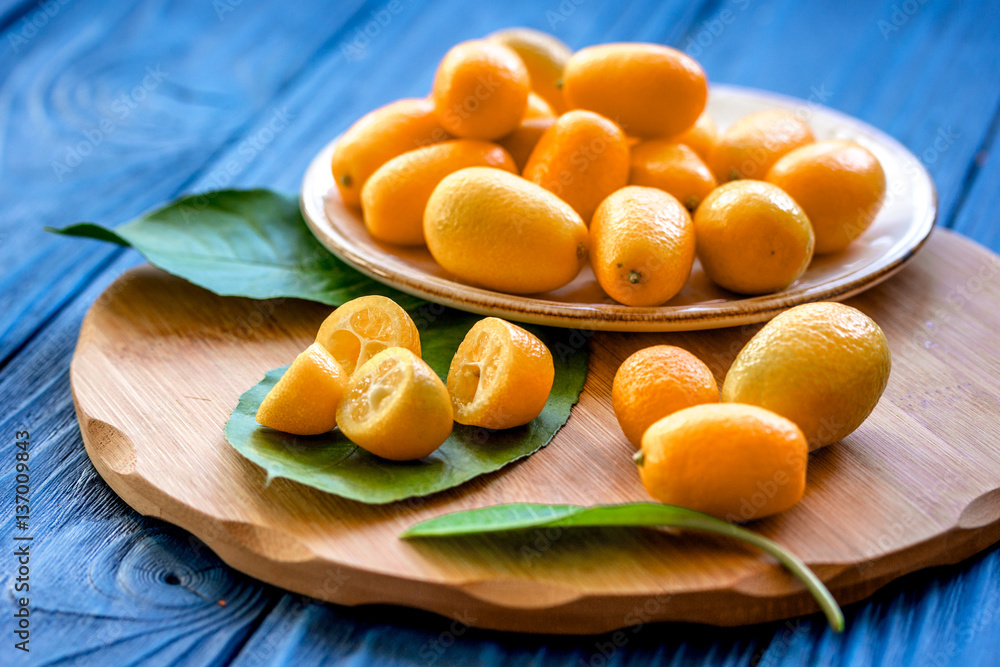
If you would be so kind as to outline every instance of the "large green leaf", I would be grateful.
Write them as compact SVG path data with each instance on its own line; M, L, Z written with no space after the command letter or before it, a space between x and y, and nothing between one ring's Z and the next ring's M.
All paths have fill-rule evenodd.
M226 427L226 438L242 455L265 469L269 477L284 477L327 492L365 503L380 504L431 494L459 485L477 476L497 470L508 464L531 454L548 443L567 419L581 392L587 371L586 345L573 345L568 331L554 329L531 328L553 351L555 382L549 399L541 415L525 426L504 430L491 430L457 424L448 440L430 456L414 462L393 462L374 456L352 444L337 430L321 436L307 437L295 436L259 426L255 419L258 406L283 373L285 368L270 371L261 382L243 394ZM478 317L437 306L426 306L413 313L421 333L423 357L441 377L445 379L453 353Z
M775 558L802 582L817 601L832 628L840 633L844 627L844 618L841 610L827 588L805 564L782 546L756 533L700 512L677 506L652 503L639 503L591 506L522 504L514 503L446 514L411 526L402 534L403 538L444 537L520 530L542 526L573 527L598 527L621 526L644 527L667 527L708 532L733 538L755 546Z
M302 217L296 198L266 190L252 190L223 190L183 198L114 229L86 222L50 231L65 235L88 238L132 246L152 264L220 295L262 299L278 297L301 298L336 306L362 295L381 294L391 297L407 309L424 302L368 278L339 260L315 239Z

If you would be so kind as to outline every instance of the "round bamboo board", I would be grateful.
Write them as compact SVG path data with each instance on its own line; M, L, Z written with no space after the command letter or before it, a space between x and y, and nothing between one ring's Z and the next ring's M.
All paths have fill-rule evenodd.
M766 555L719 537L645 529L549 530L446 540L404 541L396 536L412 523L447 512L509 502L597 504L647 500L610 407L610 384L619 363L637 349L656 343L678 344L706 360L720 382L736 353L760 325L696 332L626 334L579 332L579 343L591 346L590 376L571 418L548 447L526 460L440 495L384 506L361 505L278 478L266 486L264 472L238 455L224 440L223 427L240 394L273 368L287 363L310 342L329 307L293 300L258 301L219 297L149 266L127 272L96 301L84 321L71 371L74 398L87 452L103 478L131 507L191 530L236 569L276 585L339 604L391 603L427 609L478 627L530 632L591 633L653 621L674 620L729 625L761 622L815 611L814 602L797 582ZM895 277L847 302L872 316L885 330L893 352L893 372L885 396L867 422L846 440L811 454L806 495L795 509L749 526L786 546L814 568L842 604L861 599L894 578L917 569L960 561L1000 538L1000 257L950 232L938 230L915 259Z

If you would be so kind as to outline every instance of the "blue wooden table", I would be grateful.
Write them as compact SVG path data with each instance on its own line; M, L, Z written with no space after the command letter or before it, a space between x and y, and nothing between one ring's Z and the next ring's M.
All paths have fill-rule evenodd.
M450 45L512 24L549 30L575 48L606 41L652 41L678 46L701 60L711 80L758 87L820 102L865 120L901 140L923 161L935 179L940 197L940 223L1000 251L1000 153L993 150L1000 122L1000 3L903 0L813 3L752 0L607 2L574 0L480 2L395 0L320 2L211 0L86 3L75 0L6 0L0 4L0 376L3 524L0 664L381 664L565 664L593 666L635 664L996 664L1000 653L1000 548L994 547L958 566L916 573L847 608L848 630L835 636L819 616L738 629L662 624L629 631L623 647L610 636L562 637L508 635L472 630L430 614L388 607L353 609L325 604L264 585L229 568L197 540L178 528L139 515L117 498L96 473L84 451L70 397L68 367L83 314L107 284L142 259L132 250L50 236L41 228L84 220L116 224L183 193L259 185L295 192L306 164L320 147L364 112L399 97L425 95L436 63ZM32 499L30 569L30 654L14 649L17 570L13 546L16 432L30 432Z

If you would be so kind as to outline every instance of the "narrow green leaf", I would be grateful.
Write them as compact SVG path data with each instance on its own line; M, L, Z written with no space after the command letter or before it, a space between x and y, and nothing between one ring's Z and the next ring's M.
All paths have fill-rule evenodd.
M555 381L549 400L540 416L525 426L497 431L456 424L452 435L436 452L421 460L409 462L392 462L374 456L352 444L337 430L325 435L310 437L295 436L259 426L255 418L258 406L283 373L285 368L269 371L263 381L244 393L226 426L226 438L241 454L266 470L269 477L284 477L327 492L365 503L382 504L435 493L461 484L477 476L497 470L510 463L533 453L547 444L566 421L581 392L587 371L587 345L571 345L571 331L530 327L552 350L555 368ZM451 358L469 329L481 317L430 305L411 312L421 332L423 358L442 378L446 377Z
M83 223L49 231L63 235L93 239L134 247L152 264L220 295L261 299L281 297L306 299L332 305L339 305L358 296L380 294L391 297L405 308L415 307L425 302L368 278L339 260L317 241L302 218L297 198L262 189L252 190L223 190L183 198L114 229L90 223Z
M701 531L730 537L752 545L772 556L800 580L817 601L832 628L839 633L844 629L843 613L826 587L806 565L793 554L775 542L740 526L734 525L703 513L677 506L652 503L633 503L589 507L570 505L507 504L447 514L413 525L399 536L406 539L456 536L519 530L544 526L571 527L606 527L610 526L663 527Z

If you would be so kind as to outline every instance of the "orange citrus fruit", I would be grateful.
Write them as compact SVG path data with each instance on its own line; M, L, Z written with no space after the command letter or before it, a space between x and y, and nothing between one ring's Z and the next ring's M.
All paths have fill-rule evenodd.
M426 99L402 99L368 113L352 125L337 142L331 162L333 176L344 203L349 206L359 206L361 190L368 178L385 162L405 152L451 138L438 120L432 102Z
M629 148L625 135L615 123L593 112L575 109L560 116L538 141L523 171L523 177L554 193L573 207L588 224L601 200L627 183L629 172Z
M552 108L545 100L535 93L531 92L528 97L528 103L522 121L537 118L555 118L556 114Z
M805 438L794 422L757 406L728 403L698 405L677 411L651 425L642 437L642 453L636 456L642 482L648 492L659 501L704 512L729 521L742 521L760 518L789 509L802 498L805 487L808 450Z
M799 278L806 269L813 255L814 237L811 224L805 214L795 201L777 186L762 181L744 180L724 184L712 191L694 213L694 223L697 254L708 277L721 287L742 294L766 294L782 290Z
M514 131L500 139L498 143L509 152L517 166L519 172L524 169L530 156L542 135L555 122L555 118L534 118L524 120Z
M268 393L258 408L256 419L259 424L277 430L298 435L316 435L328 432L337 425L336 412L346 386L348 378L342 367L321 345L314 343L298 356Z
M570 282L579 272L587 257L588 232L580 216L566 203L550 192L522 178L498 169L472 167L455 172L444 178L431 195L424 216L424 232L428 249L439 265L463 281L501 291L515 293L533 293L554 290Z
M442 381L426 362L407 348L390 347L377 354L360 366L349 381L337 411L337 421L341 431L348 439L369 452L383 458L398 461L414 460L428 456L447 440L453 428L453 414L447 389Z
M373 295L354 299L338 307L320 326L316 339L341 365L349 377L361 365L376 354L389 347L402 347L410 350L419 356L421 351L419 333L412 319L398 304L385 296Z
M664 417L681 409L704 403L715 403L719 401L718 387L712 372L698 357L681 348L668 345L656 345L636 351L620 365L614 377L612 388L612 405L619 424L630 443L639 449L642 436L651 425Z
M502 137L515 129L523 117L527 106L530 81L528 71L519 56L506 46L485 40L475 40L461 43L451 48L440 63L434 79L431 97L434 102L438 118L446 130L457 137L492 140Z
M551 353L542 341L524 329L499 318L489 317L476 323L466 335L452 359L447 378L447 384L456 421L463 424L495 429L507 429L525 424L538 417L547 402L554 380L554 367Z
M809 125L790 112L778 109L770 109L751 114L738 120L721 133L710 155L709 164L719 183L744 178L763 179L773 164L782 156L793 149L815 141Z
M464 139L448 141L405 153L387 162L372 175L362 190L362 206L364 222L370 234L379 240L402 245L423 245L423 217L427 201L437 184L447 175L463 168L474 166L492 167L517 173L517 168L511 156L499 145L485 141Z
M886 388L891 368L891 356L887 340L879 326L861 311L841 303L819 302L800 305L779 314L754 335L737 356L727 374L722 391L722 401L753 404L769 409L790 419L802 429L812 450L841 440L859 427L872 411Z
M649 138L673 137L690 129L704 110L707 97L707 78L697 61L678 50L657 44L614 43L588 47L575 52L565 66L563 92L571 107L592 110L614 121L630 136Z
M686 145L696 152L701 159L707 162L718 138L718 133L716 125L713 119L706 111L699 116L693 127L672 139L673 142Z
M638 186L628 186L614 192L600 204L591 224L591 265L598 282L608 295L625 305L638 306L654 306L664 303L680 291L689 277L695 255L695 231L690 215L676 198L658 189Z
M516 27L498 31L490 35L487 39L504 45L512 49L520 56L528 71L531 83L531 89L548 103L558 115L568 110L562 92L562 78L565 65L572 54L571 49L553 35L528 28Z
M716 187L717 183L712 173L694 150L687 145L667 140L653 140L643 141L631 149L629 184L658 188L674 196L690 210L694 210L707 195Z
M800 205L811 221L816 238L816 254L841 251L870 226L881 208L886 192L886 177L880 162L868 149L854 142L829 140L805 145L787 153L773 165L767 175L766 180L782 188Z

